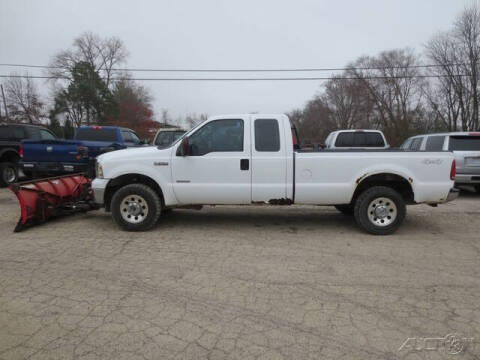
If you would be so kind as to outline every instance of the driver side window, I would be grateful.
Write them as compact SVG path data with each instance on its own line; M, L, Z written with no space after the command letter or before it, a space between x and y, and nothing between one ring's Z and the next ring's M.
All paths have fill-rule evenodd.
M243 152L244 128L243 120L239 119L226 119L224 120L215 120L210 122L201 128L188 138L191 151L191 156L201 156L213 152Z

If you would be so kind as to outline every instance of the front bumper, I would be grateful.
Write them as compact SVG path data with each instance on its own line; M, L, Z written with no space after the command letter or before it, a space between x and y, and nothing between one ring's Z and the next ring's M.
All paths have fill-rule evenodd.
M449 193L445 202L449 202L454 200L457 199L460 193L460 190L455 188L451 188L453 189L450 189Z
M103 179L95 178L92 182L91 186L94 196L94 200L96 204L103 205L105 201L104 200L105 193L109 180L110 179Z

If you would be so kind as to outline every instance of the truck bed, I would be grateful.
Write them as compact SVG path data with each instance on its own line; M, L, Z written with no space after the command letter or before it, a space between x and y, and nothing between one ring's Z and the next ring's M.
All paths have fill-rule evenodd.
M369 176L384 173L396 174L409 181L414 191L415 197L415 202L436 202L440 199L445 200L450 186L450 180L444 175L450 171L453 157L450 152L407 151L396 149L386 149L370 150L357 149L353 150L323 150L315 152L296 151L294 154L295 196L295 203L332 205L349 203L358 184Z

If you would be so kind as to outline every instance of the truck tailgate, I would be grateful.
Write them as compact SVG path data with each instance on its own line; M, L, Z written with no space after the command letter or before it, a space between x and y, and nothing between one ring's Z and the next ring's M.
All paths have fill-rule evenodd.
M23 150L23 162L61 162L65 163L72 162L77 162L78 146L82 144L80 141L70 140L22 140Z

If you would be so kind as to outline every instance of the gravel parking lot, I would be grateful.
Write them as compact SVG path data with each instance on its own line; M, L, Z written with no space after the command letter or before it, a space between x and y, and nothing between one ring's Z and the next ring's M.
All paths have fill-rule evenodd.
M202 211L178 210L167 215L153 231L144 233L123 233L113 223L109 214L99 211L60 219L17 234L12 232L19 215L16 199L7 189L1 189L0 194L0 359L256 359L442 359L449 358L478 359L480 355L480 251L480 196L465 192L456 202L433 208L424 205L409 207L406 222L394 236L376 237L361 232L351 219L328 207L206 207ZM447 355L453 349L436 340L424 342L420 338L442 338L452 332L464 338L464 350L458 355Z

